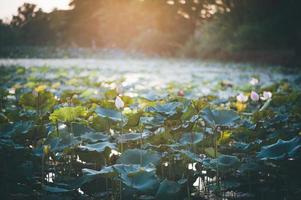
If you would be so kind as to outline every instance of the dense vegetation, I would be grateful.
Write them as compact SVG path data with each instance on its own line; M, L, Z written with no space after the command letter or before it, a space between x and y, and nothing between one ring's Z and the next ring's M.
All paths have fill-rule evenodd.
M65 68L34 67L28 68L10 66L0 68L0 163L0 178L1 198L6 199L178 199L299 199L301 191L300 173L301 161L301 105L300 76L293 79L273 82L267 85L254 76L251 81L234 85L229 82L218 80L214 90L223 91L234 91L240 94L224 99L216 95L197 96L192 85L170 84L160 90L149 88L139 89L139 85L131 85L123 79L100 80L100 70L75 67Z
M228 56L237 54L241 59L242 55L249 55L249 60L256 59L256 51L262 58L272 57L281 61L288 59L298 59L300 55L301 37L300 22L300 1L294 0L182 0L159 0L155 1L149 0L125 0L121 1L103 0L73 0L70 4L73 8L67 11L55 10L50 13L45 13L32 4L25 4L19 8L18 13L9 24L0 23L0 46L5 49L9 46L53 46L101 48L116 48L126 50L133 50L146 53L166 55L179 55L201 57L216 57L220 55ZM1 56L10 56L3 49ZM18 53L18 49L8 49Z

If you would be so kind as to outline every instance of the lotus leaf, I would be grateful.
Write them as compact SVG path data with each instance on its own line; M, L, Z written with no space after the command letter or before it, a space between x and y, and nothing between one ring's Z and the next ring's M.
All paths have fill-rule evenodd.
M153 107L149 107L148 110L150 112L154 112L167 116L171 116L175 115L178 111L178 110L182 105L182 103L178 102L169 102L171 103L162 104L164 105L158 104L157 105Z
M166 179L161 182L158 190L156 194L156 199L165 200L171 200L178 199L178 196L181 190L181 185L178 183L174 181L171 181Z
M109 109L98 107L97 107L95 111L98 116L105 118L107 118L113 121L124 121L125 119L121 112L115 110Z
M261 159L262 160L270 160L268 159L275 160L280 160L286 158L300 158L301 146L301 137L297 136L290 140L286 141L279 139L276 143L262 147L260 152L257 154L257 158Z
M117 160L117 163L126 164L141 164L142 166L146 166L150 164L157 165L160 161L161 157L160 154L154 151L145 150L137 149L129 149L122 153L121 157Z
M149 132L144 132L140 133L129 133L120 135L117 139L117 140L119 143L123 143L131 141L135 141L147 138L150 134Z
M86 116L87 112L85 108L81 106L77 106L75 107L63 107L56 110L50 115L49 119L54 123L58 121L61 122L65 122L69 123L78 119Z
M104 133L94 132L86 132L86 133L81 135L80 137L82 140L87 141L93 143L101 141L102 142L109 140L109 139L108 135L102 134Z
M209 168L213 170L218 170L224 172L230 171L235 169L240 165L240 161L236 156L226 155L222 155L214 159L205 159L203 163L204 163L204 166Z
M80 149L84 151L95 151L101 153L107 149L116 149L116 145L115 143L111 143L106 141L105 142L101 142L93 144L80 145L79 148Z
M235 112L231 110L213 110L209 108L206 108L200 112L201 116L210 127L223 126L230 126L234 124L234 122L238 120L239 119L239 115Z
M198 133L186 133L180 138L179 143L183 144L184 145L192 144L196 144L202 141L204 137L205 136L201 133L197 132Z

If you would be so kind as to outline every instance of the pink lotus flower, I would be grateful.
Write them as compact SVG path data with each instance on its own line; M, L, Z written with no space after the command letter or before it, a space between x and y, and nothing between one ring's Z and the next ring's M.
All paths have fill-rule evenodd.
M248 101L248 96L247 96L242 93L240 93L240 94L236 96L236 98L238 102L242 102L243 103Z
M259 83L259 80L253 77L253 79L252 77L250 81L249 82L250 84L255 86L256 85Z
M254 101L258 101L260 97L259 97L258 93L257 93L254 91L252 91L250 95L251 100Z

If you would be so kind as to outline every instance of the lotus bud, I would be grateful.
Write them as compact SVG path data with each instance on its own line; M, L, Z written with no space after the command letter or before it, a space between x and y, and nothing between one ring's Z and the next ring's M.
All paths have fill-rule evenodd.
M183 97L185 94L183 90L179 90L177 95Z
M124 107L124 103L120 97L118 95L115 100L115 105L117 109L120 109Z

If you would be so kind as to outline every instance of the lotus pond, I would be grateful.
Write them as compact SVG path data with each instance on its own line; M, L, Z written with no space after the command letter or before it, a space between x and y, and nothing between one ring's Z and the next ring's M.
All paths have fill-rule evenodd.
M287 70L280 67L261 67L233 64L202 63L194 61L160 60L153 61L145 60L29 60L1 60L0 75L0 186L2 199L135 199L139 200L154 199L170 200L197 199L301 199L301 74L299 69Z

